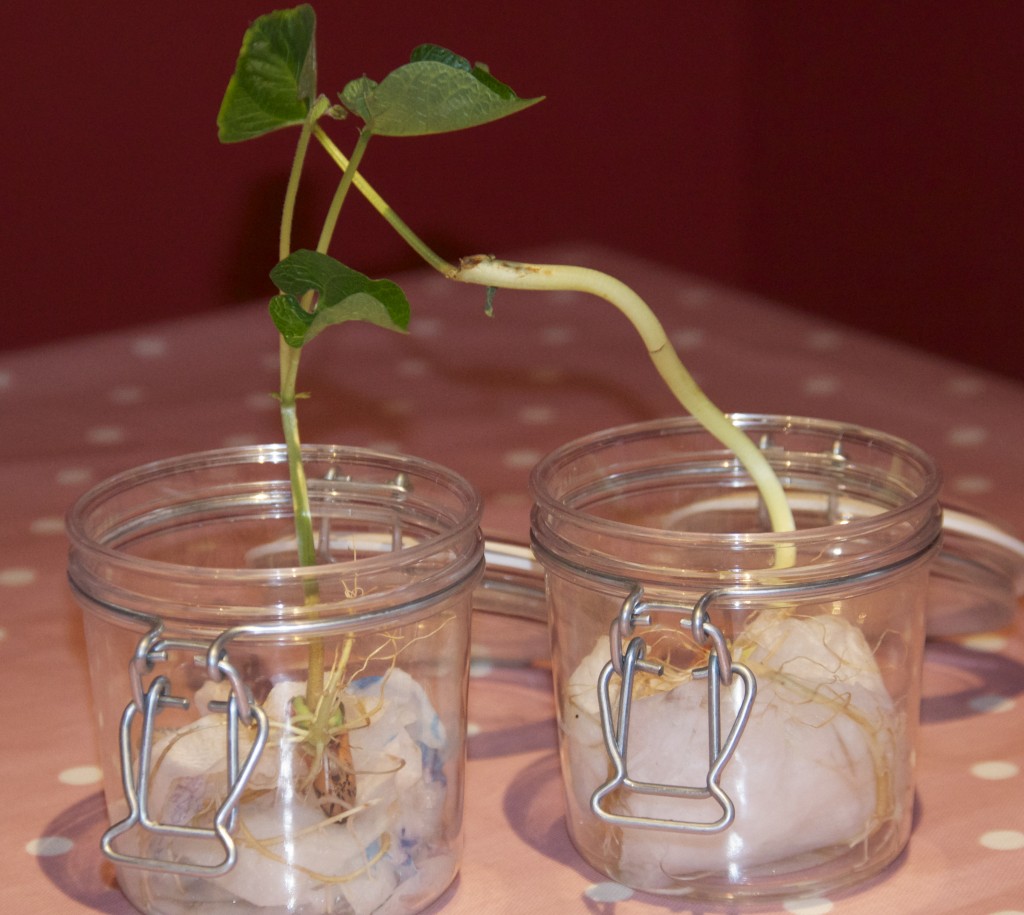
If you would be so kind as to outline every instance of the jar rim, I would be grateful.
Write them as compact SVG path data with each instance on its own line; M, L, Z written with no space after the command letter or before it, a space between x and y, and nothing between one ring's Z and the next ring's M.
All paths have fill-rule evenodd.
M353 570L369 574L394 562L395 551L383 552L343 561L307 566L298 564L263 568L196 566L128 554L103 539L102 533L90 530L89 513L97 510L120 493L199 470L212 470L232 466L270 464L287 466L287 449L283 443L235 446L188 453L156 460L132 467L108 477L85 492L70 507L66 516L66 529L73 553L79 551L105 563L130 564L135 569L154 578L186 575L198 582L219 579L227 571L235 580L256 582L269 577L312 578L328 575L351 574ZM358 447L314 444L303 444L303 460L357 464L380 469L394 469L422 480L430 480L454 496L456 508L446 517L451 526L401 548L403 562L415 562L417 558L435 554L478 530L482 508L481 497L475 488L455 471L423 458Z
M586 435L561 445L539 461L530 475L530 489L535 502L534 514L545 512L586 525L588 529L614 536L628 535L633 541L654 542L676 546L720 546L741 547L754 545L770 549L779 544L799 544L821 539L832 530L842 529L844 536L855 536L892 524L932 503L937 503L942 475L933 459L919 447L897 436L853 423L781 414L731 413L728 418L747 434L769 432L810 434L831 437L837 441L859 441L887 448L911 465L916 465L922 481L919 491L898 505L867 517L845 520L842 524L802 528L793 531L735 532L730 533L669 530L601 517L573 504L555 492L550 482L561 469L587 454L594 454L624 442L676 435L701 435L711 438L699 421L690 416L655 419L622 425Z

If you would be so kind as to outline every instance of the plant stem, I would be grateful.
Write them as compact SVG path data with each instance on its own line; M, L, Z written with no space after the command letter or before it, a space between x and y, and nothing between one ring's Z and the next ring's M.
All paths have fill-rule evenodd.
M282 337L279 343L280 367L280 413L288 460L299 564L303 566L316 565L317 557L307 480L302 460L297 411L297 377L302 349L288 346ZM285 197L279 241L279 259L284 260L290 253L290 235L300 178L310 137L313 132L323 135L315 120L318 108L314 108L304 124L293 162ZM340 213L372 135L368 129L362 129L359 134L351 160L352 167L344 170L326 215L317 244L317 252L326 253L336 228ZM308 709L317 709L323 690L324 666L324 645L322 640L314 639L309 645L307 681L305 699ZM319 599L319 590L315 581L307 581L304 585L306 606L315 606ZM311 312L315 306L313 293L303 297L302 306Z
M743 431L737 428L700 388L678 357L658 319L640 296L622 282L597 270L578 266L523 264L500 260L486 256L463 258L454 280L486 286L530 290L571 290L592 294L617 307L631 322L641 337L659 374L680 403L707 431L735 454L752 478L762 497L774 531L792 531L795 527L793 516L782 486L763 453ZM792 554L788 551L778 557L777 563L792 564Z
M297 412L296 378L301 350L287 346L282 339L280 343L281 373L280 414L287 455L299 565L310 566L317 564L317 558L307 480L302 458ZM306 700L309 708L315 708L323 689L324 647L322 640L314 639L309 643L307 671ZM303 584L306 606L315 606L319 599L319 589L316 581L307 579Z
M452 278L457 271L456 267L442 258L426 245L383 199L369 183L355 169L351 169L353 176L352 182L364 197L420 257L433 268L447 277ZM331 158L343 172L350 172L350 161L337 147L319 125L314 125L313 133Z
M308 495L308 487L303 468L301 456L301 446L297 418L297 396L295 392L295 373L298 367L298 358L289 360L287 367L290 371L281 391L280 410L288 460L294 510L299 564L305 566L316 564L317 560L313 531L312 517Z
M593 294L616 306L631 322L643 340L651 359L663 380L683 407L700 422L706 430L734 453L752 478L764 502L773 531L782 532L795 530L794 519L781 483L762 452L702 391L678 357L657 317L640 296L622 282L606 274L587 268L563 265L519 264L486 256L464 258L456 268L431 250L356 171L318 124L313 133L337 165L347 173L354 172L353 183L376 210L427 263L450 280L493 287L533 290L572 290ZM792 547L782 545L776 549L776 568L792 565L795 559Z
M308 117L302 126L292 163L283 204L281 221L279 233L279 260L285 259L291 252L291 233L294 220L294 212L303 168L313 127L312 121Z
M372 134L370 130L363 128L359 132L357 141L350 160L351 168L343 168L343 176L336 190L323 225L317 247L317 252L326 253L330 240L333 235L342 206L347 196L348 191L358 173L357 169L362 160ZM322 132L318 125L315 130Z
M287 456L299 565L304 566L316 565L317 559L307 481L302 458L297 412L297 377L302 349L290 347L281 336L279 343L279 408ZM299 185L313 127L317 114L314 109L303 124L293 160L284 199L279 237L279 260L285 259L291 252L291 234ZM309 645L307 670L306 701L309 708L315 708L323 689L324 663L324 646L322 640L314 639ZM316 581L306 579L303 584L306 606L314 606L319 600L319 590ZM302 303L308 310L312 304L311 297Z

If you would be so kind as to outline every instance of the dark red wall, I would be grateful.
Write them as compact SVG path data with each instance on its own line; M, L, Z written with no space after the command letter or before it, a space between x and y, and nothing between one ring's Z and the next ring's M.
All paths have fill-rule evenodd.
M671 1L600 5L591 0L443 3L324 0L318 4L321 90L333 91L358 74L381 77L421 41L435 41L488 64L522 94L547 94L545 103L521 115L466 134L416 140L374 140L363 170L404 217L451 258L483 251L513 256L549 241L586 238L631 250L1024 378L1016 353L1024 328L1020 251L1024 227L1021 157L1024 3ZM5 347L236 303L270 292L266 274L275 259L277 213L295 136L284 133L237 146L219 146L213 121L245 27L271 3L188 0L162 4L119 1L77 5L10 0L0 29L5 73L3 167ZM413 263L409 255L361 201L353 200L334 253L353 266L375 274ZM311 244L335 171L321 158L309 175L299 242Z
M746 7L748 79L743 81L750 100L743 123L748 133L744 203L749 233L744 240L743 283L773 296L834 313L838 318L1024 378L1020 351L1024 333L1024 4L1012 2L931 2L753 3Z

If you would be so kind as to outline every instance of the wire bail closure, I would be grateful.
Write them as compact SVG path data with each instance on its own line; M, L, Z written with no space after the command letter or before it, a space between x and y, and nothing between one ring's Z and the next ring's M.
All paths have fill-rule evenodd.
M123 791L129 807L129 815L106 831L101 840L102 853L113 863L188 876L215 877L227 873L237 861L237 847L232 834L235 830L237 809L242 793L258 762L267 741L269 725L266 713L256 704L236 669L228 659L225 644L230 636L230 630L212 642L161 638L163 625L158 623L139 641L129 669L133 699L125 708L120 725L120 749ZM226 715L226 773L225 797L215 812L210 826L193 826L158 822L149 813L150 776L156 717L166 708L188 709L190 700L169 694L170 682L166 676L158 675L144 688L143 675L152 671L157 662L166 662L170 652L190 651L197 666L205 667L207 676L213 683L226 679L231 689L227 700L209 702L209 711ZM217 863L208 865L121 853L113 847L114 840L136 827L151 835L193 840L219 842L224 857ZM240 761L239 723L256 731L245 759ZM132 744L131 732L134 719L141 714L142 718L137 765Z
M642 586L636 585L624 602L620 612L611 625L610 640L611 657L598 678L598 698L605 746L614 771L611 777L592 794L590 806L596 817L609 824L684 833L705 834L723 832L735 820L735 804L721 786L722 773L733 754L745 728L756 693L756 681L748 667L733 661L721 630L711 623L707 607L717 592L709 592L697 601L689 615L689 627L696 644L709 647L708 664L692 671L693 679L707 681L708 711L708 768L704 785L677 785L640 781L630 776L628 762L629 721L637 671L659 678L665 674L663 665L645 659L646 644L642 636L632 635L638 625L650 626L652 611L681 611L681 607L645 602ZM696 801L714 799L722 815L710 822L617 814L606 808L606 798L620 788L625 792ZM735 677L742 681L743 691L735 716L723 741L720 694L722 685L729 687ZM617 708L613 709L611 694L612 677L620 680ZM686 626L686 616L679 623Z

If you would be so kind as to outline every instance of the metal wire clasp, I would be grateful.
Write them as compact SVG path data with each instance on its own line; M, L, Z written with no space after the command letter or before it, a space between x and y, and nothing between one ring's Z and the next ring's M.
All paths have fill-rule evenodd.
M652 610L680 611L679 607L649 604L644 600L642 587L636 586L624 602L621 611L612 624L610 641L611 657L598 678L598 697L604 741L613 770L612 776L594 792L591 798L591 809L597 817L610 824L700 834L721 832L731 825L735 817L735 805L720 785L724 769L734 752L746 725L756 693L756 679L746 666L733 661L721 630L711 623L707 610L713 591L698 601L689 615L689 627L696 644L709 646L708 663L690 672L695 680L706 679L708 700L708 768L705 783L700 785L676 785L638 781L629 775L628 761L629 722L633 699L635 675L639 671L658 677L665 675L663 665L645 660L646 644L643 638L632 634L638 625L650 625ZM620 788L627 793L693 800L715 799L721 811L721 817L710 822L616 814L605 807L606 798ZM743 692L735 716L723 741L720 698L721 685L730 686L734 678L742 680ZM620 678L617 709L612 709L611 684L614 675ZM665 721L665 728L673 728L673 722Z
M118 864L191 876L212 877L227 873L237 861L237 849L232 834L235 828L238 802L266 744L269 728L266 713L252 701L251 694L228 659L223 636L211 643L161 638L162 626L157 625L140 640L129 669L133 699L125 708L120 725L120 747L123 791L129 807L129 815L104 833L100 847L107 858ZM142 676L150 672L158 662L166 662L170 652L185 651L191 653L197 666L205 667L209 679L217 683L226 678L231 688L227 700L209 702L209 710L226 716L226 768L225 797L215 812L210 826L193 826L158 822L149 813L149 792L156 716L165 708L188 709L189 700L169 694L170 682L164 675L155 676L145 689ZM121 853L113 847L114 840L135 827L151 835L193 840L216 840L223 849L223 857L218 863L207 865ZM256 727L252 745L240 763L239 722L247 727ZM142 719L137 763L134 757L131 735L133 721L141 713Z

